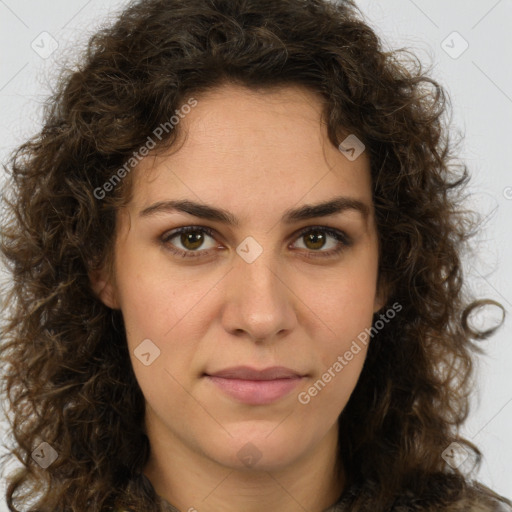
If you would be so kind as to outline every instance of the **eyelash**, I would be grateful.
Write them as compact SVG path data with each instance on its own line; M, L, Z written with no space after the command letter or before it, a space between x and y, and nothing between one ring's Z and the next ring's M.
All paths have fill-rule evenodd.
M299 232L296 237L296 240L311 232L323 232L337 240L339 244L337 248L328 251L314 250L309 250L305 257L312 258L333 257L339 254L348 247L352 245L351 239L343 232L336 229L325 226L308 226ZM168 242L182 233L199 232L204 233L213 238L215 234L212 229L204 226L185 226L174 230L165 234L161 237L161 241L166 247L166 249L179 256L197 258L209 256L210 251L216 249L200 250L193 251L191 250L185 251L178 249Z

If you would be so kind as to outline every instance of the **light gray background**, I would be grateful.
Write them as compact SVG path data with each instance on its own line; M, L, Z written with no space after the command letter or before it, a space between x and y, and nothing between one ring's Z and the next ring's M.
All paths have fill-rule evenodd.
M499 300L512 314L512 245L509 237L512 215L512 143L509 139L512 110L512 0L358 0L358 4L370 23L390 48L408 47L415 51L425 63L432 65L432 75L446 87L452 100L454 134L465 133L465 138L460 150L472 174L470 207L478 210L486 218L484 230L474 244L475 253L466 259L465 265L469 273L468 286L481 296ZM118 0L0 0L0 160L4 161L10 151L39 129L42 103L61 64L66 61L71 63L92 33L127 2ZM473 407L463 433L482 449L484 457L479 479L507 497L512 497L512 440L510 436L512 421L512 382L510 368L512 357L512 322L509 316L497 335L482 344L488 353L478 361L478 384L475 388ZM497 316L491 312L475 317L480 326L492 324ZM1 496L0 512L7 511ZM59 46L49 57L53 44Z

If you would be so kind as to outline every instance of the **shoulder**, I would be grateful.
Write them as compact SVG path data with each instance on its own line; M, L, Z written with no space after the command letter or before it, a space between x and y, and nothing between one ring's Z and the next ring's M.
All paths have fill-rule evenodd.
M473 481L467 490L467 497L463 498L460 506L453 511L461 511L466 510L469 512L512 512L512 502L508 499L499 495L487 487L480 483Z
M501 496L479 483L473 483L468 485L463 493L455 492L460 495L456 498L452 492L444 490L438 486L429 487L428 491L419 495L410 491L406 491L396 498L392 506L386 510L390 512L512 512L512 502L506 498ZM325 512L349 512L353 507L357 502L355 509L364 512L373 512L378 504L375 502L376 496L376 488L367 484L363 486L355 486L347 489L339 501Z
M506 498L499 495L481 484L475 482L469 485L466 489L463 496L450 500L448 496L442 498L436 503L431 502L427 504L429 500L425 500L412 499L409 503L405 502L392 509L392 512L512 512L512 502Z
M512 512L512 505L504 501L497 499L475 500L467 499L463 499L442 509L442 512ZM434 512L434 509L428 509L431 510ZM402 511L405 512L406 508ZM402 512L401 508L399 512Z
M468 492L468 497L463 499L463 503L464 507L456 509L458 511L466 510L469 512L512 512L512 502L508 499L495 493L490 489L480 484L475 484Z

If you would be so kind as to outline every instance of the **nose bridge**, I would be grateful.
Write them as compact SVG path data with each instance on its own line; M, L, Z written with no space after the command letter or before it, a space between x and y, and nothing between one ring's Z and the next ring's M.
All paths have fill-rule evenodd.
M271 250L265 250L253 240L249 240L241 243L237 250L239 257L235 262L233 270L229 273L229 290L224 319L226 329L239 332L244 331L253 338L261 340L273 337L281 331L292 328L295 317L291 300L291 293L284 283L284 279L279 276L279 268L278 259Z

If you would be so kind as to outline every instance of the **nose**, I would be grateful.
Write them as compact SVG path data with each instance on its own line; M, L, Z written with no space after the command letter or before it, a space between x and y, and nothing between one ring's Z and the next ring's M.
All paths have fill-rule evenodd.
M264 251L254 262L249 263L237 256L233 268L228 275L225 283L226 291L222 314L222 324L228 333L241 337L246 337L252 341L261 343L274 341L293 330L297 322L297 317L295 308L297 300L281 266L272 261L273 255L269 252Z

